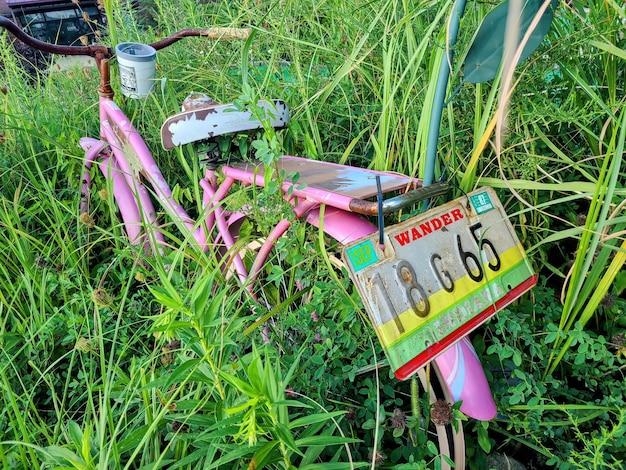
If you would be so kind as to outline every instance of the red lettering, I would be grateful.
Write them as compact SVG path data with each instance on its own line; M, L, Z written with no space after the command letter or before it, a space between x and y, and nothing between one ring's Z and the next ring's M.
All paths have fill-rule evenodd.
M400 246L404 246L414 241L441 229L445 224L446 226L456 221L465 218L461 210L462 209L453 209L452 211L443 214L438 217L435 217L428 221L421 223L416 227L412 227L410 233L407 231L395 235L396 240Z
M408 231L405 231L395 236L395 238L400 245L400 246L404 246L406 244L410 243L410 239L409 236Z

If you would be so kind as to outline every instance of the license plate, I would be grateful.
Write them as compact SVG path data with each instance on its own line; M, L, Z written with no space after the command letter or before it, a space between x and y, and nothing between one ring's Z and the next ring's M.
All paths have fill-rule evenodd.
M405 379L535 285L537 279L501 203L492 188L482 188L393 226L384 228L384 246L379 245L379 234L375 233L346 246L343 255L352 280L356 286L396 378Z

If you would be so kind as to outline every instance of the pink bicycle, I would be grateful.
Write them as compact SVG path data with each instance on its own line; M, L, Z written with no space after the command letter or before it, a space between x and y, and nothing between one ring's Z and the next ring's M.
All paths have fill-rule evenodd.
M467 335L496 312L530 289L537 282L522 248L494 191L482 188L390 227L385 225L383 216L412 207L417 203L446 193L449 188L444 182L424 186L420 180L395 173L381 172L284 155L276 161L277 173L299 176L281 181L284 200L291 205L294 217L317 227L344 246L343 257L396 377L405 379L417 373L424 388L429 391L431 402L462 403L460 411L477 420L493 419L497 410L485 374ZM265 167L259 162L220 163L210 152L206 157L204 178L199 182L203 191L203 213L195 220L178 204L144 140L115 101L110 81L110 62L115 52L106 46L56 46L33 39L6 18L0 17L0 25L31 46L50 53L94 56L101 78L99 90L100 138L83 137L79 143L85 151L82 212L87 212L93 164L108 179L129 240L156 255L166 243L156 215L155 203L195 241L198 249L211 251L228 265L250 292L254 293L255 282L279 238L285 234L292 222L285 217L267 232L251 267L247 268L236 244L244 213L228 208L224 200L239 185L265 185ZM249 109L241 109L229 104L216 104L200 97L191 97L181 112L165 120L161 135L164 149L205 142L221 135L262 128ZM441 468L465 468L465 446L462 426L457 422L432 418L441 456ZM158 51L184 37L236 38L246 36L247 30L187 29L148 46ZM289 122L289 109L283 101L262 101L254 105L269 117L265 124L281 128Z

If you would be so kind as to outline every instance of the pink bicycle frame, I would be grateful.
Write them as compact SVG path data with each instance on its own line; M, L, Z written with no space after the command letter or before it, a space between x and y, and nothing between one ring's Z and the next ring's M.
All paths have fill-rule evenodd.
M292 222L283 219L273 229L261 247L249 272L235 249L236 227L243 214L226 212L220 204L236 181L252 184L262 185L264 179L231 167L221 167L226 178L218 185L214 170L208 169L200 184L203 190L204 218L195 222L174 199L171 191L145 143L130 121L110 97L100 96L101 140L82 138L81 144L85 151L85 172L83 176L83 211L87 210L88 190L91 183L89 171L95 161L113 187L113 192L131 243L144 245L146 249L157 250L167 242L159 227L150 193L139 178L149 182L154 196L172 219L195 240L199 248L207 251L211 243L221 245L232 254L229 260L241 282L251 291L253 282L278 239L287 231ZM441 372L446 386L455 401L462 400L461 410L470 417L486 421L496 415L496 407L480 362L468 338L463 339L434 359ZM325 209L323 224L320 224L320 203L306 198L291 197L296 218L305 217L305 221L316 227L323 226L324 231L339 242L345 244L376 232L377 227L365 218L348 210L347 201L333 200L337 195L329 193L324 196L329 204ZM216 228L216 234L213 241L209 241L208 236ZM146 226L150 228L149 234L144 233ZM284 191L291 185L287 182Z

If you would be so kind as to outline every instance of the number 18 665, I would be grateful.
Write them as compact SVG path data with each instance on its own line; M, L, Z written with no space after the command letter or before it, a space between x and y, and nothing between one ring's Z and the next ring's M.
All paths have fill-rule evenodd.
M370 279L377 292L378 301L380 319L383 324L393 320L399 334L403 334L405 329L399 316L407 310L422 319L426 319L431 312L431 306L428 295L413 266L409 261L402 259L391 261L393 267L392 271L394 279L390 281L399 286L402 293L402 299L398 299L394 302L391 297L393 295L380 272L376 272ZM456 234L455 259L463 266L463 270L472 281L479 283L485 278L485 269L480 259L484 257L490 261L485 266L491 271L496 272L500 270L502 264L495 246L489 239L480 236L479 231L482 227L481 222L468 227L478 250L478 254L463 247L461 235ZM429 267L440 289L451 294L455 291L455 280L443 262L444 257L437 253L432 253L429 262ZM367 249L362 253L365 257Z

